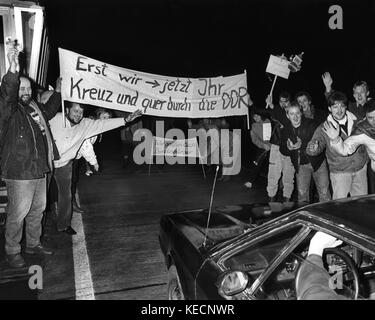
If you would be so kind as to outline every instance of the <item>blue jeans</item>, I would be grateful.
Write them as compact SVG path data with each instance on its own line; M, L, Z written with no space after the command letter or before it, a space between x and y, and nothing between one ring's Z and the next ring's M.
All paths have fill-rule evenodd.
M72 181L72 167L73 161L71 161L66 165L59 168L55 168L54 176L56 183L58 191L58 197L57 206L56 219L57 227L58 231L62 231L71 226L72 210L72 193L71 189Z
M309 195L310 189L311 177L313 177L317 190L319 197L319 202L331 200L331 195L329 189L329 177L327 165L325 159L319 168L315 172L311 164L300 165L299 170L296 177L297 181L298 197L298 202L303 202L310 203Z
M26 247L34 247L40 244L40 238L42 229L41 222L46 205L46 188L47 186L46 177L40 179L26 180L17 180L5 179L7 188L8 198L7 215L5 235L5 250L7 254L17 254L21 252L21 248L20 244L22 236L24 221L26 222L25 232L26 234Z

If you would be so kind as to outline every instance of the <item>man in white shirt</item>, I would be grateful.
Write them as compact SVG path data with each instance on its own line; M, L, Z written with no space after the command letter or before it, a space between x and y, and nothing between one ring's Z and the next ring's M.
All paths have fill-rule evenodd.
M72 206L71 184L72 176L72 161L75 157L84 140L91 137L99 134L125 125L131 122L142 114L140 110L135 111L125 118L117 118L102 120L92 120L87 118L83 118L83 107L79 104L65 101L65 119L66 127L64 127L62 113L58 113L54 118L50 120L50 125L53 136L60 155L60 159L55 161L54 160L55 172L54 176L58 191L58 196L56 217L57 227L58 231L71 235L77 234L71 226Z

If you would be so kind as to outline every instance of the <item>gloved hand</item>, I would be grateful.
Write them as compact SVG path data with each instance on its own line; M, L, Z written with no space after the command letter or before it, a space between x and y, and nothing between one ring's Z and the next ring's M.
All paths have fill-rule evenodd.
M332 236L325 233L319 231L311 239L309 248L308 255L315 254L321 256L322 256L324 248L331 248L336 247L342 244L343 242Z

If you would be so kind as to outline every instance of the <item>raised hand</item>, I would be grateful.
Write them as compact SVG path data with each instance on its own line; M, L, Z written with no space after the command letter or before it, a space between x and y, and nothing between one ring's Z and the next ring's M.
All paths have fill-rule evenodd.
M266 108L270 107L272 110L274 107L274 106L272 102L272 95L268 95L265 101L266 101Z
M338 124L336 128L331 122L327 121L325 121L323 125L323 131L326 133L330 140L336 140L338 137L340 133L340 129Z
M328 234L319 231L311 238L310 242L308 255L312 254L316 254L322 257L323 251L326 248L331 248L336 247L342 244L342 240L338 240L338 239Z
M297 141L294 145L295 149L300 149L301 148L302 142L300 138L298 137L297 136Z
M8 50L8 51L7 55L10 67L12 72L15 72L17 68L18 70L19 65L18 58L19 53L18 49L14 47L10 47Z
M295 150L301 149L300 148L302 144L301 138L297 137L297 141L298 142L294 143L289 139L287 141L287 147L290 151Z
M314 141L308 143L308 149L310 153L314 154L318 151L319 145L319 144L318 140L314 140Z
M322 79L324 84L326 88L326 91L329 92L330 92L332 87L333 81L333 80L329 72L325 72L322 76Z
M135 111L126 117L125 120L126 122L130 122L134 120L142 115L142 111L139 109Z

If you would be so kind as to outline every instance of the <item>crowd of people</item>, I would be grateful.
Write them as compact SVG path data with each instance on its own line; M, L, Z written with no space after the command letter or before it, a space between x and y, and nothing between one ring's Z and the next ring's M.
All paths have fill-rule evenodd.
M357 81L353 87L353 95L355 102L349 102L345 93L333 89L333 77L327 72L322 75L322 80L325 87L325 95L327 106L319 109L314 106L310 94L306 92L297 93L293 100L288 92L280 93L277 103L273 103L272 96L266 98L267 108L260 108L253 106L251 110L253 123L251 127L251 140L258 150L256 159L252 162L249 179L245 186L251 188L263 165L269 159L267 183L267 191L270 202L278 201L277 192L282 189L282 202L290 202L294 190L296 190L296 201L307 204L313 202L311 198L314 194L311 182L313 179L319 201L363 195L375 192L374 186L375 180L374 174L375 164L375 101L370 98L370 89L365 81ZM271 135L265 137L263 128L271 123L272 128Z
M41 244L42 220L47 204L47 193L52 194L50 201L56 220L57 230L71 236L77 233L71 226L72 211L83 212L76 201L76 191L78 171L77 164L81 156L86 162L86 174L90 175L101 167L101 158L94 146L95 141L100 141L103 132L122 127L121 133L123 166L127 165L131 157L134 131L143 124L133 121L143 114L140 110L115 117L106 109L98 108L92 118L84 117L84 105L67 101L64 105L65 114L61 114L61 79L57 80L55 90L44 92L37 103L32 97L31 79L19 74L19 51L12 47L7 54L10 68L1 83L0 104L1 174L6 183L8 195L8 205L5 229L5 244L6 260L10 266L16 268L26 266L21 253L21 240L25 223L25 253L52 255L52 250ZM375 101L371 99L368 84L363 81L356 82L353 87L354 102L349 102L345 94L333 89L333 79L328 72L321 77L325 88L326 108L318 108L313 105L310 94L304 91L298 92L293 99L288 92L280 93L276 103L269 95L266 100L267 108L249 106L252 122L250 133L251 139L257 150L250 166L249 181L244 185L250 189L254 184L263 165L268 162L267 191L270 202L278 201L277 195L282 188L282 202L290 202L295 189L299 203L312 203L311 181L314 181L319 201L362 195L374 192L375 146ZM221 181L227 181L233 175L231 171L241 156L233 151L240 149L241 137L229 130L228 143L220 143L213 134L208 148L218 149L222 172ZM224 117L219 119L183 120L187 128L211 130L229 129L229 123ZM214 150L207 150L209 164ZM227 166L228 160L233 162Z

